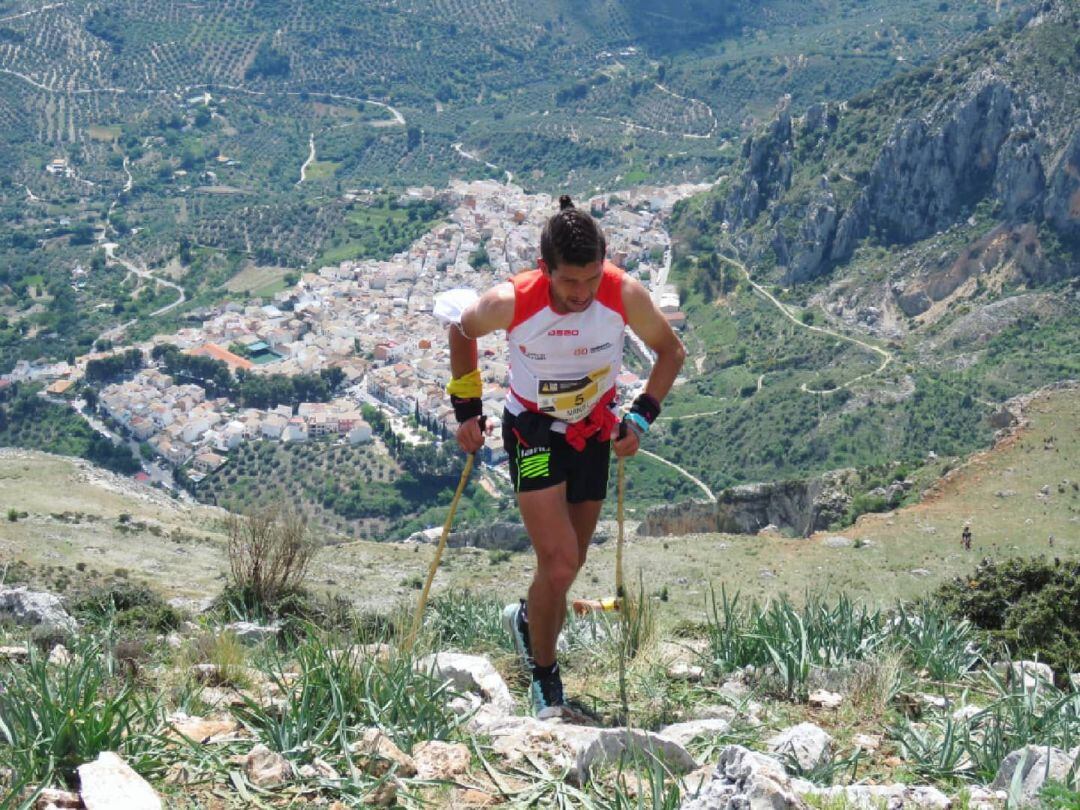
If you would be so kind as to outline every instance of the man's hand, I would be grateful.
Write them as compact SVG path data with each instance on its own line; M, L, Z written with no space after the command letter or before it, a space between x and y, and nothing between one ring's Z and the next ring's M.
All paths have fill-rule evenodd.
M626 429L624 434L619 438L612 440L612 449L617 457L626 457L633 456L639 450L639 440L637 435L633 429Z
M469 419L459 425L456 434L456 438L461 449L468 454L476 453L485 444L485 435L491 435L494 426L491 420L486 420L483 416Z

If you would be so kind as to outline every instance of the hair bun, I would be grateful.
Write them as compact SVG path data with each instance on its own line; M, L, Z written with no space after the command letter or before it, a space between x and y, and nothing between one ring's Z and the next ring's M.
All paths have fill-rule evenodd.
M564 210L569 209L575 207L570 196L568 195L561 195L559 199L560 210Z

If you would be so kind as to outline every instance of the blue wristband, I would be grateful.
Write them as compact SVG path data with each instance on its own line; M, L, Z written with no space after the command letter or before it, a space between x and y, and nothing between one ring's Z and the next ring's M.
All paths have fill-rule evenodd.
M634 430L640 440L649 430L650 426L647 420L641 415L632 411L625 414L624 421L630 428Z

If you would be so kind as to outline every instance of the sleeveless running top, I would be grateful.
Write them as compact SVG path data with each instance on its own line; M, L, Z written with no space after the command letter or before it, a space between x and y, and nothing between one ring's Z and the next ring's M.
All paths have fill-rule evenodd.
M549 276L538 268L512 277L515 294L514 318L508 330L510 388L505 401L505 408L515 416L526 410L547 414L557 420L551 427L558 432L565 432L566 424L582 420L614 386L621 367L626 317L622 299L623 270L605 260L598 292L585 311L563 314L556 313L550 305Z

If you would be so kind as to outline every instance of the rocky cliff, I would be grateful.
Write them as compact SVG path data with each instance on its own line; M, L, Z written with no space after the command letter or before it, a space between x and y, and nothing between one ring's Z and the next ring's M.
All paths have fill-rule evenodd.
M715 532L753 534L770 525L800 536L807 536L815 531L825 529L842 517L851 501L851 489L857 479L854 470L839 470L819 477L773 483L748 484L720 492L716 503L694 501L651 508L638 529L638 534L645 536L678 535Z

